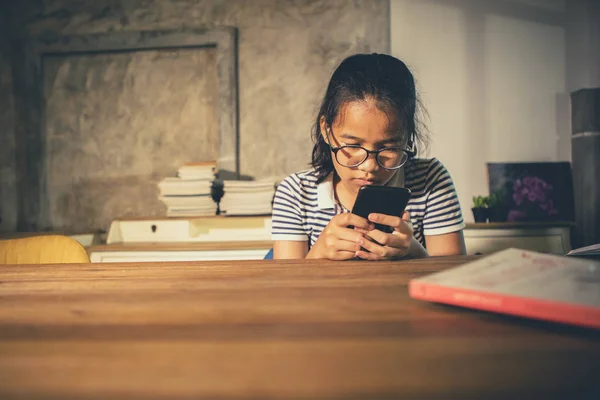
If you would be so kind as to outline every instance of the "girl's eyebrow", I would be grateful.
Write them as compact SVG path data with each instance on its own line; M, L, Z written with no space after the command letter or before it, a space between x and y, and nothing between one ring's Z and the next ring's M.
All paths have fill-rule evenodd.
M340 138L348 139L353 140L360 142L364 141L363 140L363 139L352 135L347 133L342 133L341 135L340 133Z
M401 140L398 138L392 138L384 140L375 143L376 145L393 144L399 144ZM363 139L347 133L342 133L341 135L340 133L340 138L348 139L356 141L361 143L365 140Z

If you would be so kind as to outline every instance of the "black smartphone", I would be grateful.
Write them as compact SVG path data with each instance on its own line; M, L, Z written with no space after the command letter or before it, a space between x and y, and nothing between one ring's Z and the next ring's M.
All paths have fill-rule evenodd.
M358 215L367 219L370 213L378 213L388 215L401 217L408 202L411 196L411 190L401 187L392 187L367 185L360 188L352 210L353 214ZM389 233L393 232L393 228L385 225L375 224L376 229Z

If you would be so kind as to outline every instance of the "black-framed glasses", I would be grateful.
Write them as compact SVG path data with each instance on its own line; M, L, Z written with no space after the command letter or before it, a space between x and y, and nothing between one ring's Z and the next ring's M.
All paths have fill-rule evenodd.
M330 142L329 132L333 133L331 129L326 130L327 138L327 142L337 161L341 166L352 168L360 165L366 161L370 154L375 154L375 158L378 165L383 168L389 170L395 170L401 168L414 154L413 150L396 146L384 147L377 150L370 150L358 145L345 145L337 147L333 147Z

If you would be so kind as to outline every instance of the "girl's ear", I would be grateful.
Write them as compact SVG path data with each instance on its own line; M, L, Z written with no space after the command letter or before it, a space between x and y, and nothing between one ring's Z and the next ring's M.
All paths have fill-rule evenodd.
M326 143L327 141L327 124L324 116L322 116L321 115L319 125L320 123L320 131L322 136Z

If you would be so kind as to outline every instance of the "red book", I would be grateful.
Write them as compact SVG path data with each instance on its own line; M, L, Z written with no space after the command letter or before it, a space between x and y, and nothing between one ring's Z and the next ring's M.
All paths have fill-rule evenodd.
M409 293L412 298L493 312L600 329L600 261L557 256L516 249L507 249L463 265L409 281Z

